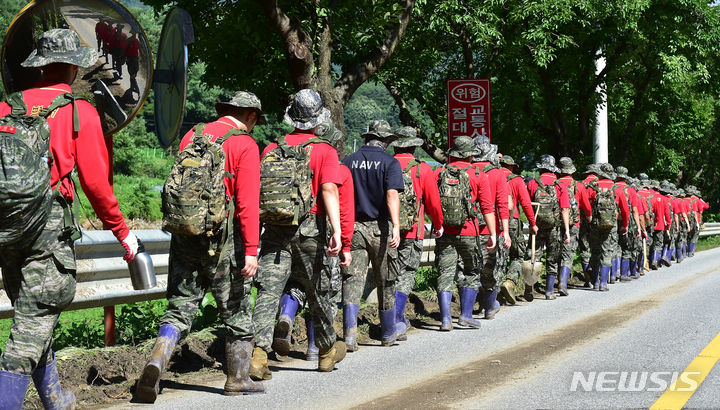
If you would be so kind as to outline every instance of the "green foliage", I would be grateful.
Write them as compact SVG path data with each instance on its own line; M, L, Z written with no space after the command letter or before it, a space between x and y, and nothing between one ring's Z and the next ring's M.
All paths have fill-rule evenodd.
M159 326L159 322L166 310L168 303L166 299L123 305L118 316L116 318L116 340L118 344L130 345L134 346L145 340L156 337Z
M103 321L104 315L102 307L78 311L70 311L61 313L58 323L54 330L53 339L53 350L59 350L69 346L85 348L103 347L104 343L104 328Z
M434 267L419 267L416 277L416 282L413 290L418 291L437 290L438 270Z
M698 240L697 251L701 251L715 248L720 247L720 235L710 236L702 237Z

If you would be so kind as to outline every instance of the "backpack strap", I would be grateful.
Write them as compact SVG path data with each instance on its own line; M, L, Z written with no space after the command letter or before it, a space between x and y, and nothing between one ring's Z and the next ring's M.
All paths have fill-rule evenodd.
M486 165L482 168L482 171L486 173L493 169L494 169L498 168L491 163L490 163Z
M224 135L220 137L215 140L215 143L221 145L228 139L233 136L240 135L249 135L247 132L238 128L230 128Z
M41 111L40 116L46 118L50 115L57 109L64 106L73 103L73 127L75 132L80 132L80 127L79 118L77 106L77 100L80 99L84 100L84 98L78 97L71 93L63 93L58 95L54 98L49 106L45 109Z
M27 112L27 107L24 101L23 94L22 92L16 92L9 95L6 101L12 110L12 114L19 115L25 115Z

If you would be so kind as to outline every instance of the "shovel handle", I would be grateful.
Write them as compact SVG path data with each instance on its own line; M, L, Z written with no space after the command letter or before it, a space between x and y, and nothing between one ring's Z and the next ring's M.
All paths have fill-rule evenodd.
M531 260L533 264L535 261L535 243L536 235L532 234L531 235Z

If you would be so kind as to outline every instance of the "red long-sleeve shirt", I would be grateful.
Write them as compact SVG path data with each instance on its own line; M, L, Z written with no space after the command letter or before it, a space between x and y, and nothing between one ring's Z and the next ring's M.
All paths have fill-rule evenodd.
M424 239L424 215L426 210L432 221L433 228L438 231L442 228L443 218L438 188L436 179L431 167L426 162L420 162L420 177L417 176L417 165L410 168L408 172L413 181L413 186L419 206L418 220L408 232L404 233L403 238L415 239ZM403 170L407 167L409 163L415 157L411 154L398 154L394 156L400 163Z
M618 206L619 212L618 219L621 219L623 228L627 228L629 221L629 205L622 188L616 185L615 190L615 201ZM609 189L615 184L612 180L606 179L600 179L595 182L602 191L605 191ZM589 189L587 191L590 195L590 200L593 204L598 193L594 189Z
M118 240L123 240L129 233L109 179L112 174L109 156L98 113L88 101L78 100L77 104L80 132L74 132L73 123L73 104L62 107L47 118L51 131L50 140L50 149L53 159L51 170L51 185L54 189L60 180L59 190L68 201L74 200L73 184L69 174L77 167L80 184L105 229L110 229ZM24 98L29 114L42 108L46 108L57 95L73 91L68 84L37 83L37 87L23 92ZM0 106L0 117L11 113L10 106L3 102Z
M583 184L579 182L574 181L571 175L568 175L558 178L558 183L564 186L567 191L568 189L568 196L570 192L570 187L574 182L574 198L578 208L578 212L584 212L588 219L591 215L591 211L587 211L591 208L588 195ZM578 227L580 226L580 221L574 224Z
M136 35L135 37L131 37L128 39L127 46L125 49L125 55L128 57L138 57L139 55L139 41Z
M340 209L340 216L341 234L342 252L350 252L351 243L354 231L355 215L355 210L354 187L352 174L347 166L340 164L339 168L341 184L338 188Z
M481 214L493 213L494 209L494 205L487 179L481 170L478 174L475 168L468 162L459 160L450 162L448 166L459 168L469 168L465 170L469 176L472 200L473 204L479 203ZM471 236L475 236L480 233L477 231L478 221L473 214L472 219L466 221L462 227L458 227L443 225L444 229L444 233L452 235ZM438 168L435 172L436 182L442 169L442 168Z
M259 240L260 227L259 222L260 173L259 149L255 141L247 134L230 136L222 145L226 155L225 170L234 176L231 178L225 177L226 194L234 199L235 209L234 216L239 223L245 254L249 256L256 256ZM232 128L239 128L239 124L231 117L223 117L214 122L208 123L202 133L211 137L212 141L224 135ZM192 141L194 133L191 129L183 138L178 149L182 150Z
M518 219L519 215L518 202L520 203L531 227L536 225L534 211L531 204L531 201L527 187L522 177L516 176L509 181L508 180L508 185L512 203L513 213L512 217ZM512 175L511 169L503 168L503 172L507 181L507 176Z
M655 216L655 226L652 228L655 230L665 230L669 229L671 222L670 207L668 206L668 202L667 198L663 195L656 192L652 192L653 196L651 199L651 204L652 210Z
M508 198L510 193L505 174L500 168L493 168L486 172L491 197L495 199L495 216L497 231L499 234L502 230L501 220L509 219L509 203ZM481 170L491 163L487 161L486 161L472 163ZM487 226L482 229L481 234L485 235L489 234L489 230Z
M615 183L621 187L626 187L628 195L630 201L629 206L637 208L639 213L643 214L643 207L642 202L639 197L636 190L632 187L627 185L626 181L619 181Z
M555 184L555 188L557 197L559 201L559 205L560 209L569 209L571 205L568 192L565 185L561 184ZM542 183L546 185L550 185L554 183L557 179L556 175L552 173L542 173L541 178ZM531 198L533 198L538 187L538 182L534 179L528 183L528 190Z
M333 183L339 186L342 181L340 175L340 163L337 152L332 146L326 143L311 143L306 146L306 150L310 151L310 166L313 172L312 183L312 194L316 199L315 204L310 213L317 215L325 215L324 205L322 199L317 197L322 184L327 183ZM288 145L295 146L305 143L311 138L316 138L314 134L296 133L286 134L285 140ZM277 147L277 143L271 143L262 151L262 157L271 150Z

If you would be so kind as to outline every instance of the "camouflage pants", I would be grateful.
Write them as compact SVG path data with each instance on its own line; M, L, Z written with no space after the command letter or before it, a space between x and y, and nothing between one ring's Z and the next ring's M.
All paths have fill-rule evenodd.
M492 291L497 290L502 281L506 265L506 250L503 248L504 238L501 234L497 236L497 244L493 251L487 251L485 244L490 236L486 235L480 235L480 251L482 266L480 274L480 282L483 288L488 291Z
M509 222L509 233L512 241L511 246L508 252L509 260L508 267L506 275L506 279L510 280L516 284L516 285L520 283L522 271L522 264L526 249L526 242L523 235L522 228L522 223L519 219L511 218Z
M617 226L614 226L609 232L602 232L592 228L590 234L591 258L590 264L594 267L601 266L611 266L612 262L612 259L616 257L618 244L617 245L618 237Z
M563 240L560 228L557 226L550 229L539 230L535 238L536 252L535 260L539 261L544 251L546 254L545 271L547 275L558 275L559 265L561 258L561 247ZM526 260L530 260L532 251L531 242L533 237L529 237L525 257Z
M479 272L476 268L480 266L482 261L477 246L477 239L473 236L465 236L444 234L444 235L436 239L435 254L435 264L438 271L438 292L452 292L453 288L453 282L457 281L458 288L465 287L478 288L480 284L480 276ZM460 275L457 269L459 260L462 260L462 277L455 278Z
M170 324L177 328L184 337L189 333L193 321L208 290L212 292L217 304L220 316L226 328L226 334L247 340L253 339L254 331L251 312L250 299L252 279L245 279L240 272L244 265L244 248L233 239L241 236L236 224L229 232L224 252L221 235L216 235L211 238L204 236L172 235L169 254L168 284L167 297L169 304L166 312L161 320L161 324Z
M697 227L697 223L695 220L694 216L691 216L690 219L691 230L689 234L688 235L688 242L693 244L697 244L699 237L700 231Z
M569 244L565 244L563 239L561 246L561 259L560 266L568 267L572 270L574 259L575 253L578 247L579 241L578 242L580 228L577 225L573 224L570 227L570 240Z
M255 329L256 345L266 351L270 351L275 321L278 310L280 297L291 274L299 281L306 293L306 301L313 323L317 346L322 349L330 348L337 338L333 325L335 309L332 305L332 292L330 272L325 268L327 236L325 220L311 215L297 227L287 226L265 225L265 230L261 237L261 247L258 263L258 274L256 278L257 294L253 316L253 322Z
M623 234L618 233L619 237L619 244L621 251L621 258L627 260L632 260L636 258L638 249L636 232L637 228L635 223L631 222L628 227L627 233L623 235Z
M581 221L578 238L578 254L582 265L590 265L591 251L589 240L590 228L589 223Z
M670 227L670 229L665 231L665 233L663 237L663 246L672 249L674 249L675 241L677 235L677 231L675 223L674 224L674 220Z
M351 248L352 261L349 267L342 269L343 279L342 299L344 305L359 305L364 288L369 264L372 264L372 275L377 288L378 304L380 310L394 309L395 299L395 282L398 276L398 265L394 261L397 257L397 250L389 249L388 244L391 233L391 222L386 220L379 221L356 221Z
M336 316L338 308L338 304L341 303L342 289L342 276L339 264L341 260L337 257L326 257L322 269L326 269L331 278L329 296L331 302L332 314L333 319ZM307 296L306 292L301 280L292 274L285 288L284 293L288 293L298 300L299 305L299 309L306 308Z
M679 227L675 242L676 248L676 249L680 249L681 248L683 243L687 242L688 235L688 231L687 230L688 226L685 222L684 219L681 218L680 226Z
M649 249L649 256L653 256L655 252L662 252L664 246L664 242L665 230L652 230L651 234L652 238L652 245Z
M3 287L15 310L10 331L10 335L5 349L0 357L0 370L30 376L36 367L45 365L52 356L51 348L54 328L61 312L68 307L75 295L76 282L75 278L76 270L75 255L73 243L62 234L63 226L63 213L60 205L53 200L48 222L41 233L31 244L21 248L0 248L0 265L2 269Z
M416 274L420 264L423 247L423 239L407 238L402 240L397 250L398 256L394 261L398 266L396 269L398 276L396 283L396 291L406 294L410 294L414 287L416 279Z

